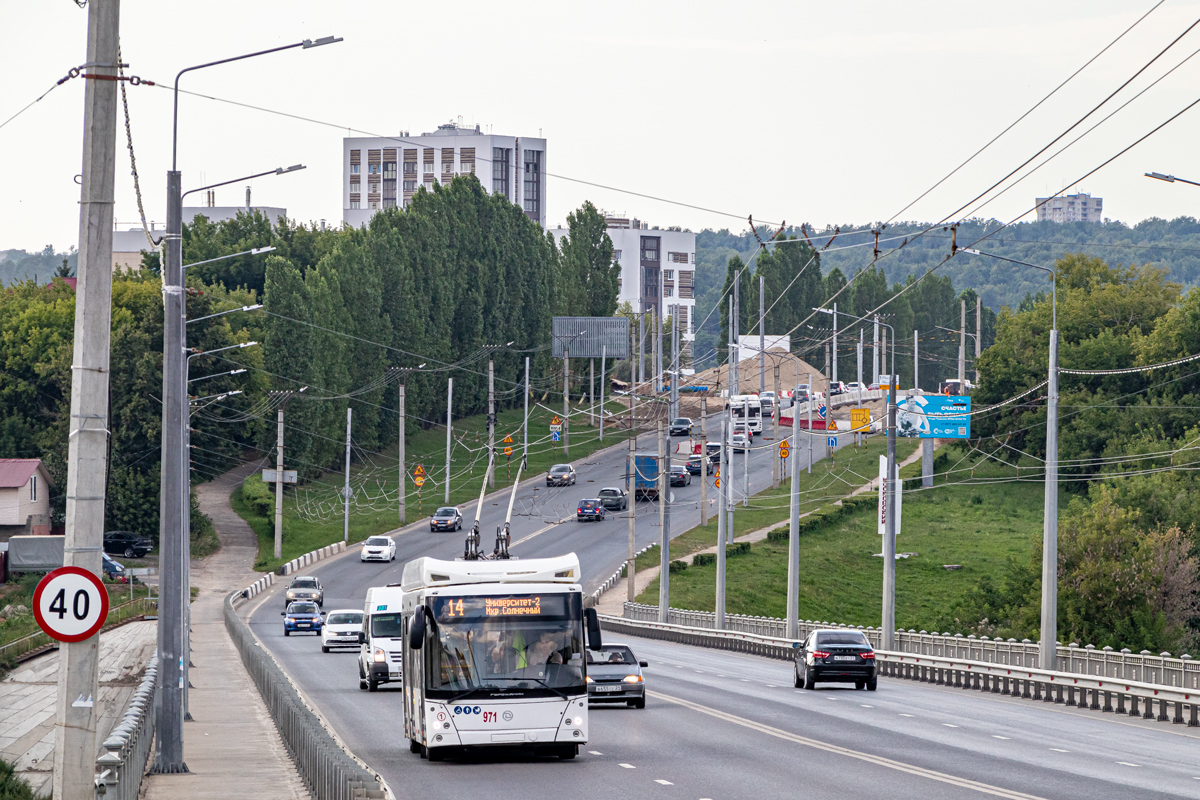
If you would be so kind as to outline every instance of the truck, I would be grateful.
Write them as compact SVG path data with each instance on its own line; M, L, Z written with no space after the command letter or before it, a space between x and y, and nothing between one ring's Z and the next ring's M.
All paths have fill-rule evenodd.
M535 755L572 759L589 738L586 649L601 649L601 632L595 609L584 609L579 559L573 552L563 556L531 559L479 556L451 561L422 557L405 564L400 587L403 612L401 625L404 732L413 753L432 761L473 751L517 747Z
M402 590L400 586L368 587L364 608L362 628L359 636L360 648L358 664L360 690L375 692L380 684L401 682L402 652Z
M642 498L657 500L659 493L659 471L657 454L639 453L634 455L635 501Z
M64 553L65 535L19 535L11 537L8 543L8 571L13 572L48 572L62 566L64 562Z

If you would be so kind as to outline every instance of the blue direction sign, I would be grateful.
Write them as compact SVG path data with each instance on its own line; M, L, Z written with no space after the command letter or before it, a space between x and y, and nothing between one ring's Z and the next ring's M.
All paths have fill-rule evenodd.
M551 438L553 442L561 442L561 433L556 431L551 433Z
M827 408L824 404L818 407L818 414L820 418L825 419L827 414Z
M838 437L834 436L829 436L827 442L828 446L832 448L836 448L838 444Z
M970 438L970 396L953 396L928 395L907 397L897 407L897 436L920 438Z

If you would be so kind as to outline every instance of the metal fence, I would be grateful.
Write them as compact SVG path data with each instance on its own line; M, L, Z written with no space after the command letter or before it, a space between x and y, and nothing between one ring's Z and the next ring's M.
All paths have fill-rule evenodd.
M233 603L235 598L241 598L243 593L239 591L227 596L224 606L225 625L249 674L256 685L279 731L284 744L311 794L317 800L364 800L368 798L385 798L389 796L383 781L349 753L325 726L320 718L303 700L294 684L262 646L247 624L237 615Z
M144 677L131 698L123 716L102 744L107 752L96 759L96 796L111 800L134 800L138 797L145 769L154 740L155 722L154 702L158 671L158 659L156 651L146 666Z
M1110 647L1098 648L1071 643L1059 646L1056 671L1066 673L1200 691L1200 662L1187 655L1172 658L1169 653L1152 654L1148 650L1133 654L1128 648L1117 651ZM895 652L1024 668L1040 669L1037 643L1027 640L1003 639L900 629L895 636ZM726 630L779 638L786 635L786 622L778 618L726 614ZM668 612L668 624L715 630L715 613L670 608ZM625 602L624 618L643 621L658 621L658 606ZM799 620L799 637L804 640L812 630L823 628L845 628L849 626L821 621ZM858 626L876 648L880 647L882 631L875 628Z
M1018 666L943 655L929 655L875 649L881 675L968 690L974 690L1179 724L1200 728L1200 696L1192 689L1103 676ZM600 615L602 627L613 632L710 648L730 650L786 660L793 660L800 641L767 634L637 619ZM655 607L641 606L638 612Z
M26 658L57 646L56 641L43 632L37 631L0 646L0 668L13 666ZM110 629L135 617L157 613L157 598L142 597L123 604L111 607L103 630Z

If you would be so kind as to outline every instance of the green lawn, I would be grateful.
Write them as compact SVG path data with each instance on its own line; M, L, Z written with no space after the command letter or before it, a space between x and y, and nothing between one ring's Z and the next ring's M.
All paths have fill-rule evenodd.
M811 475L803 468L798 479L801 495L800 512L804 514L829 506L878 475L878 457L886 454L886 438L877 435L867 439L863 447L848 447L836 452L834 456L814 463ZM790 480L782 481L779 489L769 489L751 497L750 506L738 505L734 513L734 532L738 536L780 523L786 524L790 511ZM678 559L717 544L717 524L714 510L707 526L699 526L673 539L670 546L671 559ZM640 569L660 565L659 549L655 547L638 557L636 565ZM897 441L897 460L901 461L912 453L918 445L913 441ZM902 477L919 476L920 464L909 465L902 473ZM654 582L652 597L657 598L657 582Z
M285 495L283 529L283 558L273 559L274 516L257 514L238 488L231 497L231 507L255 529L260 546L254 569L271 572L294 557L343 539L343 512L339 493L345 480L342 471L331 471L321 478L298 487L300 503L290 489ZM355 542L399 527L397 501L397 449L395 444L379 455L369 455L364 461L351 464L352 485L364 486L357 503L351 506L349 540ZM445 427L418 431L407 440L406 524L429 515L444 501L445 453ZM577 463L598 450L627 440L628 432L606 424L604 442L598 440L598 428L587 427L585 418L575 418L571 433L570 456L563 456L562 445L549 442L549 425L554 414L544 409L530 407L529 461L521 481L547 471L551 465L566 461ZM454 421L455 446L452 454L450 503L462 507L465 518L475 513L465 507L478 498L486 468L486 416L480 415ZM495 490L513 485L520 462L523 410L519 409L499 413L496 438L498 457L495 479ZM410 476L416 464L423 465L427 481L419 491ZM503 455L503 439L507 433L513 437L511 460ZM618 415L624 407L610 402L608 409Z
M905 495L897 551L919 554L897 562L897 625L904 628L939 629L954 625L947 615L952 604L975 587L982 576L998 574L1009 557L1027 558L1042 529L1043 486L1039 481L954 486L954 481L1007 477L1016 471L989 461L963 461L952 478L948 486L940 476L935 488ZM881 610L882 559L872 556L881 549L873 507L863 507L805 533L800 540L800 618L857 625L879 625ZM731 613L783 617L786 605L786 542L763 541L752 546L750 553L727 559L727 610ZM713 610L716 574L713 566L692 567L671 576L671 604L676 608ZM657 603L657 580L639 598L640 602ZM958 462L963 452L952 448L950 463ZM944 565L963 565L959 570L945 570Z

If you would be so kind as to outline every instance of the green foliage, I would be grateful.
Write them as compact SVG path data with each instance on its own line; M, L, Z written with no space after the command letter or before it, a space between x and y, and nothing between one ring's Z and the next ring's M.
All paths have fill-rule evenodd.
M673 560L669 562L669 572L673 574L676 573L680 573L687 569L688 565L687 562L680 560Z
M31 786L16 774L14 766L8 762L0 759L0 800L36 800L36 796Z
M253 515L269 519L274 518L275 508L275 501L274 494L270 487L263 481L261 473L256 472L245 478L242 484L242 498Z
M715 565L717 560L717 555L714 553L698 553L693 556L693 565L697 567L702 567Z
M78 256L73 247L66 252L56 252L52 245L47 245L40 251L32 253L17 249L11 250L0 250L0 287L14 285L26 281L34 281L39 284L49 283L53 277L71 277L74 273Z

